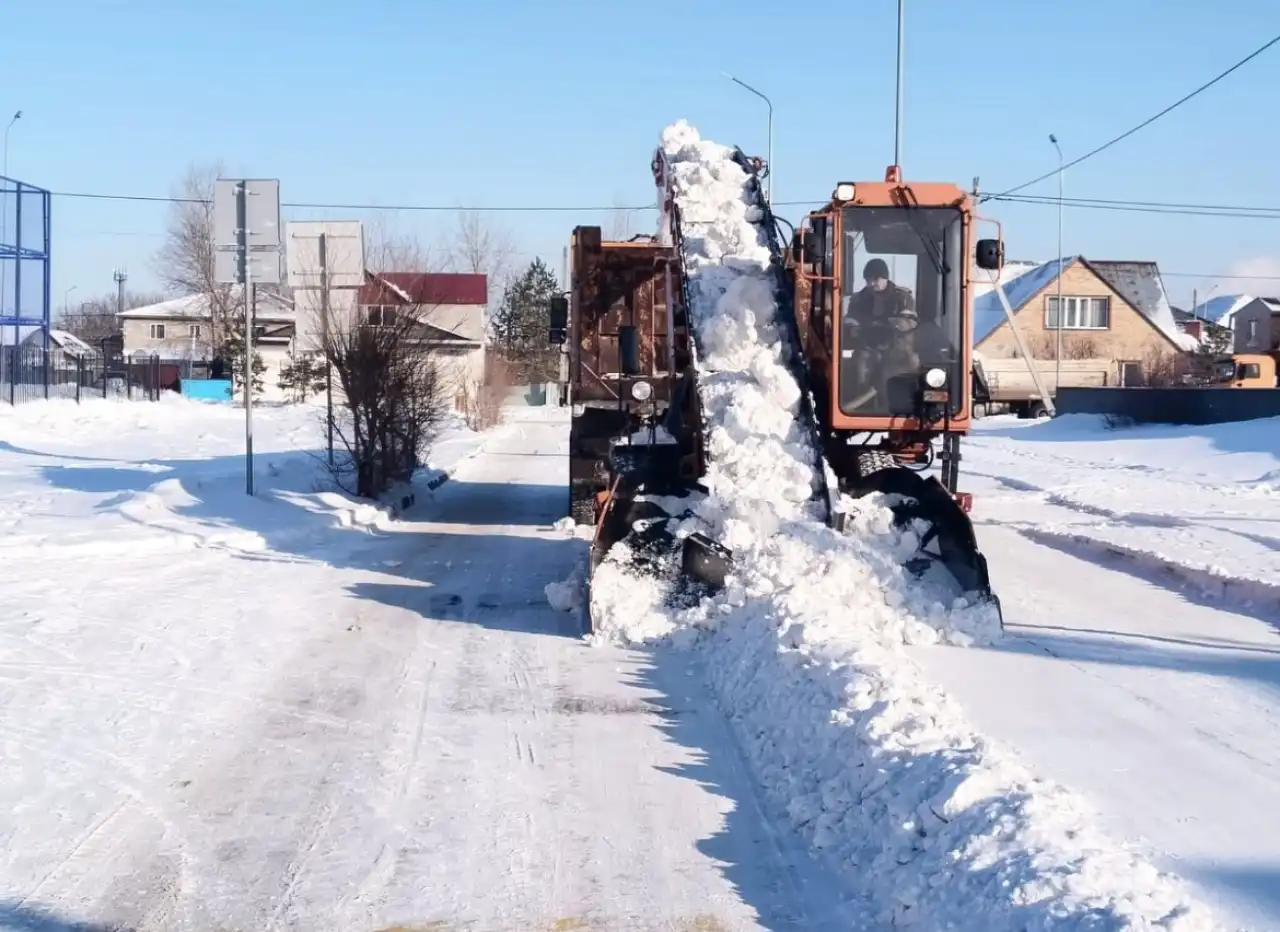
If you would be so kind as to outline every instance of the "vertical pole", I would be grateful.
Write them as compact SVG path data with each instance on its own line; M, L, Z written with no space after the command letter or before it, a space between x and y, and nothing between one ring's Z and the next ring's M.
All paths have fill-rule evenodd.
M898 0L897 69L895 97L895 125L894 166L902 166L901 155L903 112L904 54L904 35L905 19L904 0Z
M22 185L14 185L17 192L15 200L14 269L15 292L14 309L15 318L22 316L22 262L15 257L22 255L22 231ZM10 405L16 404L16 385L18 377L18 371L21 366L21 347L20 326L14 323L13 364L10 375Z
M322 353L326 370L326 414L327 436L327 461L330 468L334 466L334 431L332 393L332 376L328 353L330 334L329 324L330 308L330 284L327 268L327 234L321 233L319 237L319 265L321 277L321 296L322 338L323 342Z
M253 289L249 248L249 232L247 228L248 212L248 180L242 180L237 189L237 254L240 278L244 289L244 359L242 374L245 407L246 455L246 493L251 497L254 493L252 413L253 305L252 293Z
M1063 330L1065 322L1065 307L1063 297L1063 280L1065 272L1063 264L1063 171L1061 154L1059 154L1058 190L1058 274L1057 287L1058 309L1056 343L1055 378L1054 390L1055 398L1060 389L1061 371L1063 348Z

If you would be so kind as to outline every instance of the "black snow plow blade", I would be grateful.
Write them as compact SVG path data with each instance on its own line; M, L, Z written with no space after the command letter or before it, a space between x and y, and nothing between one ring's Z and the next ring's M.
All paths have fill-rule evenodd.
M1003 628L1002 610L998 596L992 590L986 558L979 549L972 522L956 500L936 478L924 476L908 468L901 467L877 471L863 479L854 493L857 497L874 492L900 496L900 501L890 507L897 525L905 528L918 518L929 525L920 542L920 556L908 564L909 570L920 576L932 565L940 565L968 597L994 606Z

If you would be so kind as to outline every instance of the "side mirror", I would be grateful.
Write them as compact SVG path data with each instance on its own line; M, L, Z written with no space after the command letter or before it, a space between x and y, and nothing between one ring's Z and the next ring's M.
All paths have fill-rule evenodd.
M997 239L982 239L977 242L976 249L976 265L983 270L1000 270L1004 263L1004 250L1002 241Z
M549 301L549 343L556 344L562 344L566 341L567 333L569 306L568 299L561 295L552 297Z
M633 377L640 374L640 350L638 329L633 325L624 325L619 327L619 357L621 373L624 377Z

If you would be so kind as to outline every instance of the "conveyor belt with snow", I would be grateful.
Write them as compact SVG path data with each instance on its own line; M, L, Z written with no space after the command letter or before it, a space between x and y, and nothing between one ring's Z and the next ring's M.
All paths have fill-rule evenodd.
M927 930L1062 929L1214 929L1216 924L1175 879L1160 873L1095 830L1089 812L1067 791L1037 780L1016 759L976 734L956 705L924 679L903 645L942 641L964 644L999 637L994 615L988 607L931 605L900 565L915 549L915 540L893 531L890 512L872 501L858 506L849 537L818 523L808 504L813 481L812 455L796 417L801 392L782 361L768 251L756 226L760 210L743 200L748 177L726 147L704 140L683 120L665 129L661 143L674 169L695 327L701 349L699 386L709 431L708 493L684 527L710 533L734 551L736 577L724 592L692 609L667 609L662 581L638 576L614 556L600 567L592 584L598 635L624 641L671 641L697 645L707 659L709 677L774 812L830 857L870 918Z

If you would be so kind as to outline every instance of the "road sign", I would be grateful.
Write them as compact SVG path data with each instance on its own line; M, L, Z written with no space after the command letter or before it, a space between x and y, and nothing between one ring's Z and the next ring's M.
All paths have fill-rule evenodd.
M244 217L248 231L248 245L251 250L269 248L278 249L281 243L281 215L279 189L279 181L275 179L217 179L215 186L214 207L214 225L215 245L220 248L237 246L240 242L241 210L238 193L243 184L245 190Z
M277 250L254 252L248 253L249 276L254 284L279 284L281 280L281 256ZM239 251L233 247L232 249L220 249L215 252L215 280L221 283L244 284L239 272Z
M365 282L364 249L361 221L291 221L286 226L286 252L289 286L295 289L320 289L326 280L331 289L361 288ZM320 253L320 242L323 234L325 242L324 257Z

